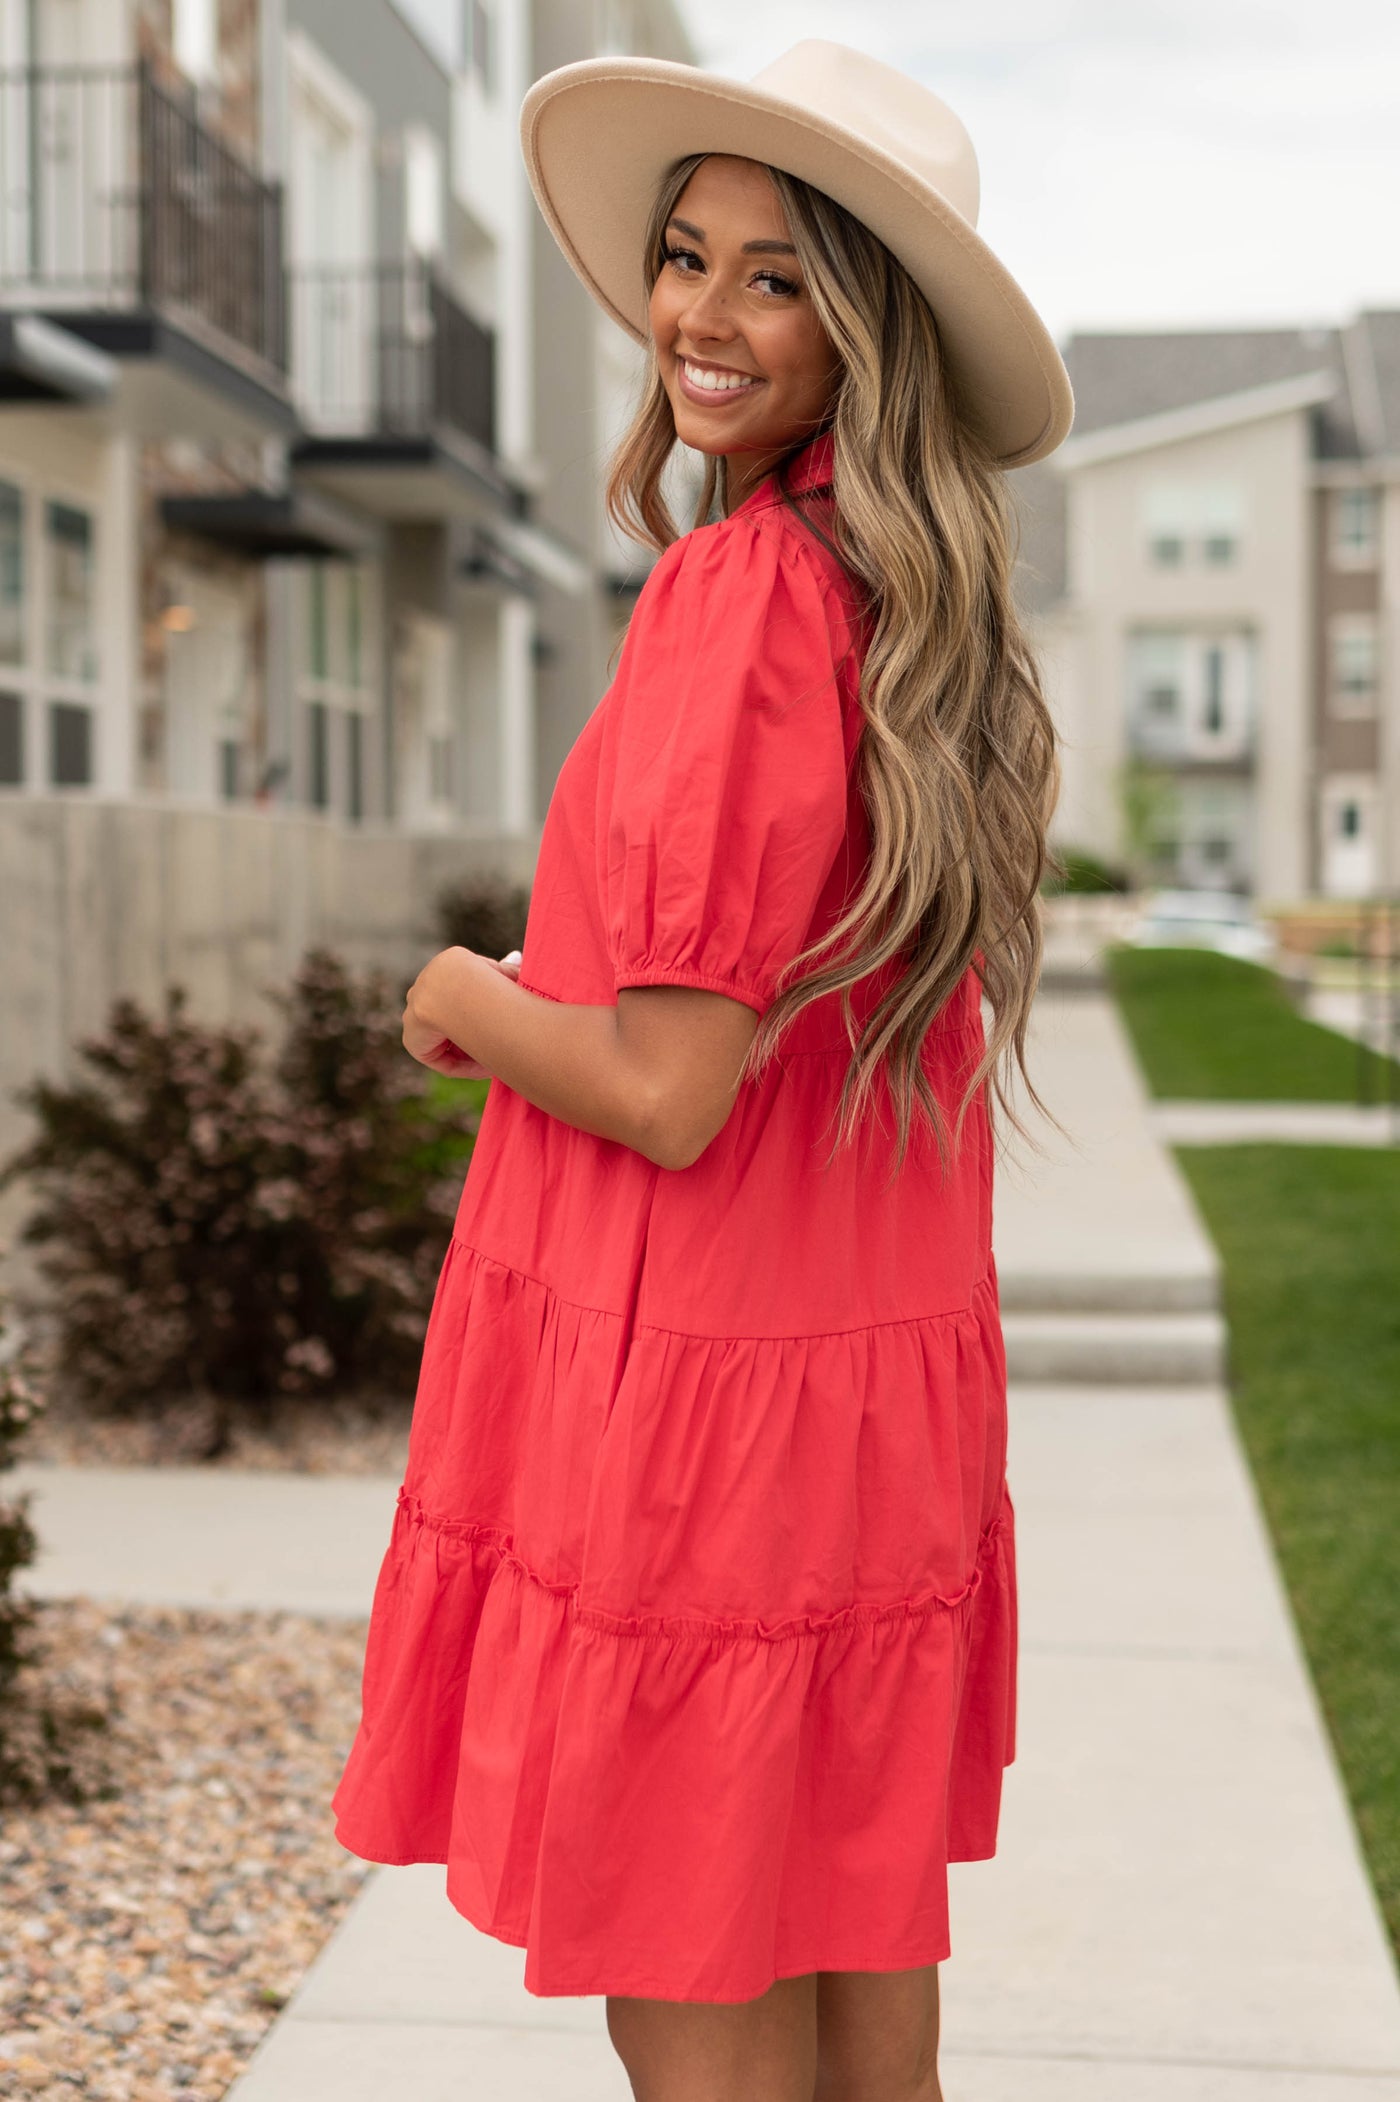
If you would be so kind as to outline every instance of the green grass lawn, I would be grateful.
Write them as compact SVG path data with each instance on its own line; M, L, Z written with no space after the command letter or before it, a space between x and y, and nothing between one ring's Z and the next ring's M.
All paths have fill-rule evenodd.
M1400 1415L1400 1150L1249 1144L1176 1149L1222 1257L1235 1410L1392 1937L1400 1951Z
M1173 1099L1270 1100L1356 1102L1362 1053L1353 1042L1296 1014L1278 977L1269 969L1203 950L1113 947L1106 959L1110 982L1153 1095ZM1370 1060L1372 1086L1380 1099L1385 1073L1378 1057Z

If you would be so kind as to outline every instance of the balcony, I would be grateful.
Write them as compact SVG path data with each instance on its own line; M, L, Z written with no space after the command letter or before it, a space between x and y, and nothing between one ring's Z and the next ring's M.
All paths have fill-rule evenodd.
M0 68L0 308L35 315L123 362L123 390L137 425L157 433L190 426L171 417L203 405L211 433L286 428L293 421L286 389L287 341L280 186L264 180L198 118L190 94L161 84L145 64ZM53 392L64 399L60 368Z
M292 451L297 469L386 519L427 519L519 508L518 493L497 460L495 450L495 342L493 334L455 300L430 262L416 258L396 263L307 266L290 274L291 355L295 398L305 434Z

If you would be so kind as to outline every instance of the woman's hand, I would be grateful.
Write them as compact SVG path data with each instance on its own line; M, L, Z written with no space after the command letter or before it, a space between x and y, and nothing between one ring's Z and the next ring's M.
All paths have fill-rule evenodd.
M492 1078L490 1071L448 1038L430 1018L435 991L447 959L472 952L447 950L430 960L409 990L403 1020L403 1042L410 1055L430 1069L455 1078ZM481 958L512 981L518 979L522 953L515 949L500 959Z

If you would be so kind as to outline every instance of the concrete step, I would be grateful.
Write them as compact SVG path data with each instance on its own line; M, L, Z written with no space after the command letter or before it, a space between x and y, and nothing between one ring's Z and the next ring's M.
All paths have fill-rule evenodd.
M1164 1264L1160 1269L1109 1269L1099 1264L1078 1268L1029 1268L1019 1263L998 1268L999 1301L1004 1313L1169 1314L1214 1311L1220 1303L1219 1268L1212 1255L1195 1266Z
M1130 1385L1139 1384L1214 1385L1226 1377L1226 1327L1221 1315L1215 1310L1174 1313L1043 1311L1002 1313L1009 1376L1013 1381Z

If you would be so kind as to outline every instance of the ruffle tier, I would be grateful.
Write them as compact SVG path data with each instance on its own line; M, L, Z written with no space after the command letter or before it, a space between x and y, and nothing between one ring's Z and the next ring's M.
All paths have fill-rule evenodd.
M1014 1758L1016 1654L1014 1515L1004 1478L1004 1370L991 1281L972 1309L850 1336L720 1340L622 1331L620 1316L563 1304L543 1285L454 1242L431 1323L406 1475L372 1603L360 1725L332 1804L341 1844L368 1861L445 1863L448 1900L480 1930L526 1949L524 1984L536 1995L618 1994L731 2003L757 1997L777 1978L823 1969L896 1969L949 1956L947 1864L994 1853L1004 1767ZM920 1540L908 1541L906 1496L941 1466L944 1491ZM746 1536L764 1543L756 1562L738 1552Z

